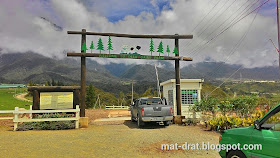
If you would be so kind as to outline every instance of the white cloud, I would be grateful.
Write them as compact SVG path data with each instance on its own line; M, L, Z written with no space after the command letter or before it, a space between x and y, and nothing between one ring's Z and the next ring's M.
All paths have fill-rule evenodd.
M138 16L128 15L122 20L113 23L101 14L102 8L99 8L99 12L88 8L85 4L80 1L74 0L53 0L46 4L46 2L22 0L1 0L0 5L0 47L3 53L12 52L24 52L30 50L48 56L66 57L65 50L78 52L80 49L80 35L68 35L65 31L72 30L80 30L85 27L88 31L140 34L194 34L194 40L180 40L180 55L195 57L193 62L182 62L182 65L203 61L208 56L217 61L225 61L232 64L242 64L246 67L275 66L276 57L274 47L267 42L270 38L276 43L277 39L276 32L276 22L274 17L258 15L250 29L246 38L236 52L231 53L233 48L242 36L247 30L254 17L254 13L250 15L220 36L214 41L206 45L205 49L191 54L192 50L211 39L209 36L219 25L226 21L212 36L219 33L223 27L230 23L234 16L238 14L238 8L243 6L243 1L238 1L220 16L218 14L214 17L220 17L214 22L204 23L219 10L224 3L223 0L215 9L193 33L192 30L217 2L208 0L178 0L171 3L172 10L163 10L155 18L153 13L143 11ZM149 45L150 39L138 39L112 38L113 42L114 51L118 53L123 45L139 45L142 47L139 53L144 54L149 54ZM151 61L139 60L94 59L101 63L105 64L109 62L142 63L146 63ZM63 31L58 31L48 22L40 18L42 16L63 27ZM91 40L96 44L99 37L93 36L87 36L88 46ZM174 40L162 40L165 46L168 44L173 49ZM160 41L159 39L154 39L155 47L155 51ZM101 37L106 49L107 37ZM199 34L209 25L209 27L200 37ZM157 5L156 1L151 1L151 5ZM107 7L103 9L106 12ZM219 13L223 13L222 9Z

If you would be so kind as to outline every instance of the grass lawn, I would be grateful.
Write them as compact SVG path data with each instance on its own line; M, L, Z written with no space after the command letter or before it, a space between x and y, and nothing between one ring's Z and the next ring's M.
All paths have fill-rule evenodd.
M33 101L33 96L30 96L28 95L23 98L30 100L31 101Z
M15 107L25 108L28 109L29 107L24 105L28 105L32 104L32 103L24 101L17 100L17 99L13 97L13 95L21 93L25 93L27 92L27 88L14 88L12 89L0 89L0 110L14 110Z

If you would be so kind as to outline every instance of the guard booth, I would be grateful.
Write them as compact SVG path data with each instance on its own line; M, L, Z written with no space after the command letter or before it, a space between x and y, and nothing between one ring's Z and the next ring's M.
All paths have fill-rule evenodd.
M181 88L181 115L186 117L184 118L188 118L195 119L202 117L201 116L200 112L194 112L190 110L190 105L194 105L194 103L201 100L201 93L202 85L204 81L203 79L182 79L180 80ZM160 84L163 88L163 97L165 97L169 105L173 105L174 112L174 116L177 116L176 96L176 81L175 79L171 79Z

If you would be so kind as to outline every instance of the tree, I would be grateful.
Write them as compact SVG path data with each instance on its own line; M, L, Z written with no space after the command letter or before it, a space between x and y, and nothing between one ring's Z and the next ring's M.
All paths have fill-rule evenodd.
M226 114L232 111L234 106L233 105L229 99L227 99L220 101L220 102L218 106L218 107L221 112L223 116L226 116Z
M51 82L49 81L47 81L48 86L51 86Z
M119 94L119 99L118 99L121 105L121 106L126 105L125 96L125 95L121 90Z
M218 110L217 106L219 102L219 100L217 98L209 97L205 99L201 99L201 101L200 102L196 102L191 108L193 110L197 112L201 112L205 114L209 112L211 113L214 118L215 114Z
M159 57L162 52L163 54L163 45L162 41L161 41L158 47L157 52L159 52Z
M34 86L33 82L30 80L28 84L28 86Z
M45 85L45 86L49 86L48 82L46 80Z
M93 41L91 41L90 50L91 48L91 52L92 54L92 50L95 49L94 46Z
M93 108L96 101L95 91L94 90L94 85L93 87L92 82L87 89L86 98L86 107L89 108Z
M142 97L153 97L154 93L153 95L152 88L148 88L142 95Z
M109 54L110 54L110 50L113 50L111 38L109 35L108 41L108 45L107 50L109 50Z
M151 56L154 51L154 46L153 39L151 38L150 44L150 48Z
M82 47L81 51L85 53L86 53L86 50L88 50L85 42L84 42L82 46Z
M57 86L64 86L64 83L61 81L57 81Z
M232 101L231 101L234 106L235 109L238 114L243 117L247 118L249 113L249 116L255 109L257 105L258 101L258 100L257 96L251 95L253 96L240 96L236 98L233 98Z
M170 51L169 46L168 44L166 50L166 51L169 57L169 55Z
M104 48L103 43L101 38L99 38L98 43L97 50L101 51L100 52L100 55L102 50L104 51Z
M54 79L52 79L51 86L56 86L56 81L55 83Z
M173 53L176 57L178 54L178 52L177 47L174 47Z

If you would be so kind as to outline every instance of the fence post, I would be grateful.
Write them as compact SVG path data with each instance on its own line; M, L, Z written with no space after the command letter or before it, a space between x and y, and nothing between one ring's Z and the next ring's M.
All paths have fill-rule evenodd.
M79 105L76 105L76 111L77 109L76 115L75 128L78 129L79 127L80 111Z
M13 123L14 121L14 131L16 131L18 126L18 111L19 111L18 107L15 107L14 116Z
M32 119L32 113L30 113L29 116L30 119ZM29 110L32 111L32 106L31 104Z

